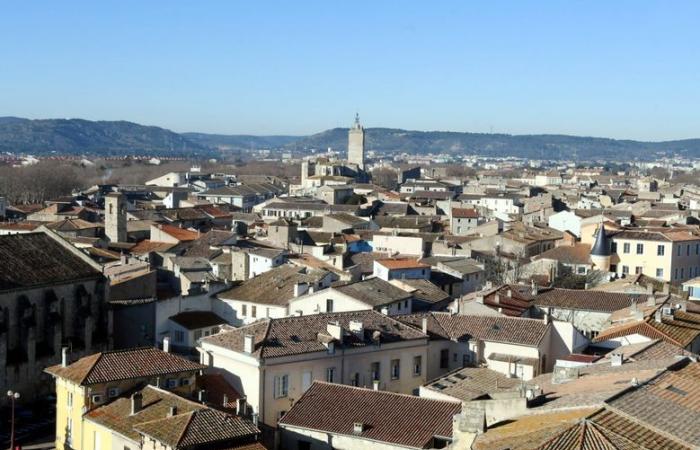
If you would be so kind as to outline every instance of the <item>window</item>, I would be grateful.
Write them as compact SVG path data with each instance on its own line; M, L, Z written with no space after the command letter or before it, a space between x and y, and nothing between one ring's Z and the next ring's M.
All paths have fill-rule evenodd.
M247 305L243 303L241 313L242 317L246 317L247 315Z
M636 246L636 254L643 254L644 250L644 245L642 243L638 243Z
M181 378L180 381L180 386L189 386L190 384L190 379L188 378Z
M184 332L179 330L176 330L174 333L175 342L181 343L184 342Z
M333 299L326 299L326 312L333 312L334 310L334 304Z
M613 253L617 253L617 244L616 242L612 242L611 245L611 252Z
M455 362L455 364L458 360L458 355L457 353L453 353L453 362Z
M622 268L622 273L625 275L629 274L629 267L625 265L623 265Z
M391 378L392 380L396 380L400 378L400 361L399 359L395 359L391 361Z
M288 375L284 375L276 376L274 378L274 394L275 398L282 398L287 396L288 392Z
M577 274L585 274L586 272L586 267L584 266L578 266L577 269Z
M69 392L67 396L67 404L68 408L72 408L73 402L73 394Z
M674 271L674 279L678 279L678 268L675 268Z
M659 278L663 278L663 268L657 268L656 271L656 277Z
M681 254L681 249L680 244L677 248L677 256L680 256Z
M636 266L635 269L635 274L642 274L642 271L644 269L640 266Z
M256 306L254 304L251 308L251 316L252 318L256 318L257 316L256 310Z
M380 363L378 362L373 362L371 365L371 372L372 380L374 381L378 381L381 379L380 376Z
M684 278L684 268L681 268L680 271L680 277L681 279Z
M119 388L115 387L108 389L108 396L111 398L117 397L119 394Z
M658 245L657 248L657 256L664 256L665 252L665 246L663 245Z
M202 336L202 330L198 330L194 332L194 339L197 340L201 338Z
M351 386L355 386L355 387L359 386L359 374L358 372L354 372L351 376L350 382Z
M690 244L688 244L686 250L686 256L690 256Z
M297 443L297 450L311 450L311 443L307 441L298 440Z
M173 378L169 379L167 379L166 386L167 384L167 388L172 388L170 389L177 387L178 383L178 380Z
M449 349L442 349L440 353L440 369L444 369L449 367Z
M700 254L700 244L696 244L695 247L695 254L698 255Z
M331 383L335 382L336 369L335 367L331 367L326 369L326 381Z
M630 243L624 243L623 246L623 253L627 254L630 253Z
M420 356L415 356L413 359L413 372L414 376L420 376L422 373L422 356L418 355Z

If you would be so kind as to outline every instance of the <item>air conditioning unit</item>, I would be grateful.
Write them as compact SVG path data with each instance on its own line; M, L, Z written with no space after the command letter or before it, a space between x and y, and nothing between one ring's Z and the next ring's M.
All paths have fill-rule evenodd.
M662 314L665 316L669 316L673 315L673 308L669 307L663 307L662 310Z
M108 395L110 398L117 397L119 394L119 388L115 388L117 387L113 388L110 388L108 391Z
M190 379L188 378L182 378L181 381L181 386L186 386L190 385Z
M169 388L173 388L177 387L177 379L168 379L167 382L167 387Z
M94 394L91 396L91 400L93 404L103 403L103 395L101 394Z

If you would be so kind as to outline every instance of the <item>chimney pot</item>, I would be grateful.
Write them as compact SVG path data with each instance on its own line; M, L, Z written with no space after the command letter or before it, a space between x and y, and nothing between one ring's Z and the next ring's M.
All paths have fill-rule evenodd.
M167 353L169 353L170 349L170 338L166 336L166 337L163 338L163 351Z
M378 391L380 390L380 381L378 380L373 380L373 390Z
M361 434L364 430L364 424L361 422L354 422L353 426L353 430L354 434Z
M613 353L611 356L611 366L615 367L620 366L623 364L623 354L621 353Z
M422 332L425 334L427 334L428 330L428 321L427 317L423 317L422 320Z
M177 407L173 405L174 406L170 406L168 414L168 417L172 417L176 415L177 415Z
M206 399L206 390L202 390L204 389L198 391L198 401L201 403L205 403Z

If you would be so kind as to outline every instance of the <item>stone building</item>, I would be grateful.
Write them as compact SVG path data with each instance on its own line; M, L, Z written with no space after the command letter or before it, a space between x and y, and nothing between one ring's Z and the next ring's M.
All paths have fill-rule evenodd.
M0 236L0 336L0 393L10 389L20 392L23 398L29 399L49 392L48 376L42 373L43 368L61 360L61 348L67 346L73 356L87 355L108 346L107 315L105 305L107 283L100 266L51 231ZM0 402L5 401L7 397L3 396Z
M349 131L348 138L348 163L355 164L362 170L364 170L364 130L359 119L359 114L356 114L355 121L352 127Z
M122 193L110 193L105 198L105 233L110 242L127 242L127 237L126 198Z

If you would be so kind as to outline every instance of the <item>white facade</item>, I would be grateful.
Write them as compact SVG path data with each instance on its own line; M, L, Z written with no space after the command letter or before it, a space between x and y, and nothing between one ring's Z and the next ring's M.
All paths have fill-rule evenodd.
M548 219L548 226L559 231L565 232L567 231L573 234L577 237L581 237L581 223L582 219L574 213L570 211L562 211L551 215Z

